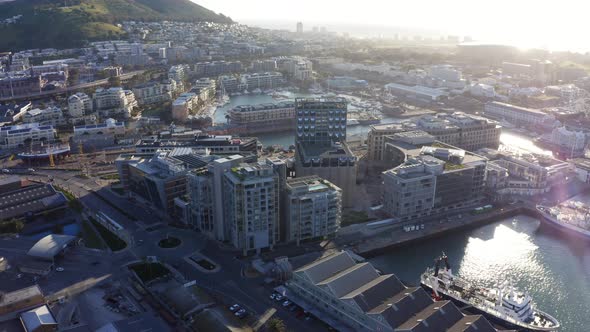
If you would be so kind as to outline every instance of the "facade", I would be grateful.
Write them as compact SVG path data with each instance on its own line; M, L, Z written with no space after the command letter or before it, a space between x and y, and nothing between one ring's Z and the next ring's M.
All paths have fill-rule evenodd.
M503 185L495 192L500 195L516 195L531 196L548 192L554 186L562 185L568 177L574 176L575 171L575 167L568 163L544 155L526 154L517 154L505 151L501 153L495 152L485 156L492 161L488 162L504 170L508 176L503 183Z
M443 90L431 88L424 86L411 86L394 83L390 83L385 85L385 89L392 94L402 96L411 99L415 99L422 100L430 102L438 101L444 99L448 97L448 93Z
M214 61L212 62L200 62L196 64L194 68L197 76L214 77L221 75L234 73L238 73L242 71L242 66L241 62L236 61L232 62L220 61Z
M8 98L18 96L25 96L31 94L39 93L42 89L43 83L41 76L37 75L38 76L28 76L12 77L0 78L0 98Z
M277 61L273 59L268 59L264 60L257 60L252 62L251 68L251 72L274 72L278 69L277 65Z
M164 139L154 138L140 140L136 145L136 152L141 153L154 153L159 150L164 151L169 151L179 147L188 147L198 149L208 149L212 154L221 155L232 155L237 154L257 156L257 147L258 141L256 138L240 137L233 137L229 135L209 135L201 134L185 139Z
M188 93L184 93L179 96L172 104L172 116L173 120L181 122L185 122L188 118L189 115L197 105L198 101L198 94L190 92Z
M280 203L279 194L279 178L272 166L261 164L243 164L225 173L223 184L226 223L229 225L230 241L235 248L242 249L245 255L250 249L258 252L265 248L272 248L279 240L279 207Z
M384 182L383 195L383 201L384 211L403 221L444 212L448 210L462 208L479 203L482 199L482 195L485 188L485 175L487 159L446 144L439 142L420 145L412 145L402 137L397 138L393 136L386 144L386 157L394 163L399 165L383 173Z
M135 96L137 100L139 105L146 105L163 102L171 100L174 90L171 83L167 84L158 82L150 82L136 86L132 89ZM169 81L174 82L173 79Z
M548 118L548 115L541 111L540 110L527 108L499 102L491 102L484 105L484 112L486 116L490 116L499 119L503 119L515 125L539 125Z
M68 98L68 112L71 118L80 118L93 112L93 101L88 95L84 93L78 92Z
M125 136L125 122L118 122L113 119L107 119L104 123L95 125L83 125L74 127L74 133L71 139L74 145L77 146L82 145L85 151L99 149L115 145L117 140Z
M177 151L159 152L150 156L121 155L115 162L121 181L127 190L151 202L154 206L172 216L175 209L175 199L184 197L187 192L187 174L190 169L196 167L201 167L206 164L196 155L192 149L182 149Z
M482 148L497 148L500 142L501 128L498 124L485 118L458 112L451 114L440 113L435 116L425 116L418 119L416 123L418 129L422 130L436 137L438 141L455 146L468 151L475 151Z
M21 119L26 113L28 111L32 108L32 102L22 102L24 103L14 104L0 105L0 123L12 123L17 121Z
M37 123L29 123L20 125L4 126L0 128L0 148L5 149L11 149L20 148L45 142L45 143L52 142L56 136L56 131L53 126L48 125L42 126Z
M209 102L215 98L216 92L216 81L208 78L202 78L194 82L193 87L191 91L197 94L199 103L203 105Z
M295 106L297 120L296 127L296 146L295 167L296 177L315 175L322 177L342 189L343 194L343 207L353 206L352 195L356 181L356 158L345 143L346 137L347 103L344 98L317 98L315 99L296 99Z
M268 89L272 89L280 86L284 84L284 80L282 74L278 72L264 72L260 73L245 74L241 76L241 84L248 87L246 89L251 91L257 89L263 90Z
M317 176L308 176L310 177L295 178L287 180L285 190L284 199L284 234L286 242L296 242L298 246L301 241L333 236L340 227L341 219L341 203L342 197L340 189L328 181L324 180Z
M177 82L177 83L181 83L188 78L188 77L190 73L190 68L188 65L184 64L182 65L178 65L172 66L169 70L168 74L168 78L173 80Z
M469 151L475 151L484 148L498 148L500 141L501 127L495 122L482 117L467 114L460 112L456 112L452 114L439 113L434 116L424 116L410 122L402 123L373 125L370 129L367 140L368 148L368 159L374 161L384 161L384 149L387 137L400 133L409 131L418 130L428 133L438 141Z
M565 127L554 128L551 134L551 143L561 148L564 148L572 152L577 154L583 151L586 145L586 136L582 131L578 131L569 130Z
M100 88L96 90L93 96L94 108L95 110L102 119L113 117L119 117L130 118L133 109L138 106L136 99L132 91L123 89L119 87L113 87L108 89L104 89Z
M58 107L49 107L45 109L37 109L39 108L29 110L23 117L23 123L37 123L41 125L61 126L65 124L65 119L64 119L62 110Z
M329 90L337 90L341 91L352 90L364 89L368 88L368 82L365 80L360 80L356 78L352 77L340 76L336 76L326 80L327 85Z
M281 58L279 60L279 66L281 70L286 72L292 78L297 81L306 81L312 78L313 68L313 63L308 59L303 57L293 56L295 57Z
M280 102L282 103L238 106L228 111L230 124L244 128L247 133L259 133L269 131L274 131L282 129L287 130L291 130L295 124L295 104L291 102Z
M465 316L451 301L442 301L434 302L428 293L420 287L405 287L394 274L381 275L370 263L356 263L348 252L339 252L306 265L294 271L293 276L286 284L287 296L294 302L335 329L342 332L361 331L420 332L461 331L497 332L483 316Z

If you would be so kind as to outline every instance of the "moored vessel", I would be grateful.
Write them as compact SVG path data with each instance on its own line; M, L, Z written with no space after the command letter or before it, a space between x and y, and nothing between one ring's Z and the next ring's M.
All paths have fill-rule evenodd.
M447 256L444 254L436 260L434 268L428 268L421 276L421 283L422 287L432 292L433 297L438 300L445 298L454 302L459 306L481 314L494 321L508 328L513 328L526 331L555 331L559 329L560 323L550 315L537 309L529 293L519 291L506 281L500 283L498 287L490 288L477 286L460 277L453 275Z

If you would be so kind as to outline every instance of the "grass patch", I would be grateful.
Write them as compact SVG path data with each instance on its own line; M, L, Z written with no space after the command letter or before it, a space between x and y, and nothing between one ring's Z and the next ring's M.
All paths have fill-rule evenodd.
M181 240L177 238L173 237L169 237L159 241L158 245L159 247L168 249L169 248L173 248L177 247L181 244Z
M447 170L455 170L462 169L465 167L461 164L455 164L447 162L447 163L444 164L444 169Z
M119 180L119 175L118 173L114 173L112 174L108 174L100 176L100 179L107 180Z
M160 263L140 263L129 266L130 269L134 271L143 282L146 283L153 280L158 278L167 276L170 272L165 266Z
M89 218L92 223L109 248L113 251L119 251L124 249L127 245L125 241L124 241L105 227L97 221L92 218Z
M375 220L375 218L369 218L367 212L363 211L349 211L344 213L343 213L342 217L341 226L347 226L349 225L362 223L370 221Z
M88 221L83 221L82 224L82 237L84 241L85 246L89 248L98 249L105 249L104 243L96 232L92 227Z
M125 194L125 190L123 188L119 187L111 186L110 190L116 193L121 196L124 196Z
M68 201L68 206L77 212L80 213L82 212L84 208L82 204L77 197L75 197L72 193L65 189L56 185L54 185L54 187L57 191L62 192Z

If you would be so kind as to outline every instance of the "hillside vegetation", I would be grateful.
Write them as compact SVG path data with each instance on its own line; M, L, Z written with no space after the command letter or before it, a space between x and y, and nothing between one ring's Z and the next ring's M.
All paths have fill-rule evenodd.
M21 15L24 15L17 23L8 25L0 25L0 51L17 50L31 48L46 48L50 47L59 48L78 47L89 41L112 39L124 37L125 32L115 24L125 20L145 21L168 20L200 22L204 21L222 23L231 23L231 18L213 12L188 0L37 0L18 0L12 2L0 3L0 19Z

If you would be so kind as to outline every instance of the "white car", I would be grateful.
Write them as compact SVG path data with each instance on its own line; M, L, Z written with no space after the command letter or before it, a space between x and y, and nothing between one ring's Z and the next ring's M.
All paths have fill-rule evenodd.
M62 267L56 267L55 271L56 270L58 272L63 272L65 269Z
M291 301L287 300L283 302L282 305L284 307L289 307L287 306L291 305Z
M235 304L231 306L230 305L229 309L231 312L235 312L239 310L240 310L240 306L239 304Z

